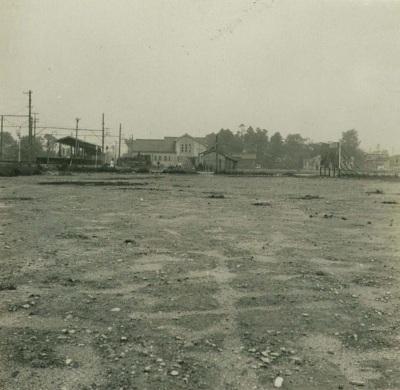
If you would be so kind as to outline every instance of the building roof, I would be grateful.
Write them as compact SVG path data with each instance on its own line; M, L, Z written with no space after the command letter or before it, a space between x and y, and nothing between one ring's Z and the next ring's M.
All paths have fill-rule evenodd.
M204 137L194 137L186 133L185 134L181 136L176 138L176 140L177 140L184 137L188 137L203 145L203 146L207 146L206 138ZM168 138L170 137L166 137L164 138ZM170 138L172 138L171 136Z
M189 137L199 143L205 145L205 138L197 137L193 137L185 133L182 137L173 137L169 136L162 139L137 139L130 142L130 150L133 152L142 152L146 153L150 152L163 153L175 153L175 149L176 141L184 137Z
M242 154L234 155L233 157L238 160L256 160L257 158L255 153L240 153Z
M88 153L92 153L94 154L101 149L98 145L81 140L79 138L77 139L78 143L78 147L84 150ZM76 138L74 137L69 136L58 139L57 142L64 145L75 147L76 143Z
M217 154L225 157L225 158L235 162L239 160L235 158L224 153L220 151L218 151ZM202 155L206 155L211 153L215 153L215 147L213 147L199 154Z

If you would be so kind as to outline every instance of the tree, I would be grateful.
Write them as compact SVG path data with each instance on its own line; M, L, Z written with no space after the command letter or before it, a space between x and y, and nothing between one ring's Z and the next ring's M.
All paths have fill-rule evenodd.
M341 142L342 154L343 160L353 160L357 166L361 166L363 162L364 158L364 152L360 148L361 143L359 139L357 130L352 129L342 133L342 137L340 141Z
M300 134L290 134L286 137L285 144L285 168L294 169L298 169L302 168L303 164L303 160L308 157L309 153L309 149L306 143L307 139L303 138Z
M17 142L12 136L9 132L4 132L3 135L3 159L6 160L15 160L17 156Z
M206 143L208 148L214 147L215 146L216 138L216 133L212 132L212 133L206 135L205 137Z
M283 138L279 132L275 132L271 137L270 139L269 146L269 156L271 164L271 167L275 167L275 168L279 167L283 158Z
M230 129L221 129L218 133L218 150L227 154L237 154L242 152L242 141L239 133L234 134ZM205 136L208 148L211 148L215 146L216 138L217 134L211 133Z
M229 129L221 129L218 134L218 149L225 153L230 154L236 154L241 152L242 150L242 145L240 139L236 137L235 136Z
M260 164L266 167L269 142L268 136L268 132L266 129L262 129L257 127L255 133L254 139L256 147L255 150L256 154L256 158L259 163L262 163Z
M50 157L55 157L57 156L57 152L56 148L57 144L57 138L55 137L51 134L46 134L42 137L44 138L46 154Z
M342 147L346 147L349 151L351 150L355 150L359 149L360 143L361 143L358 137L358 133L355 129L351 129L342 133L341 144L342 142Z
M30 147L29 142L29 136L24 136L20 138L21 156L21 160L24 161L28 161L31 156L34 160L37 156L43 155L44 153L42 144L42 140L40 137L36 137L32 139L32 147ZM32 153L30 155L30 149Z
M250 153L256 153L257 145L256 138L256 134L253 128L254 127L249 126L243 136L243 147L245 152Z

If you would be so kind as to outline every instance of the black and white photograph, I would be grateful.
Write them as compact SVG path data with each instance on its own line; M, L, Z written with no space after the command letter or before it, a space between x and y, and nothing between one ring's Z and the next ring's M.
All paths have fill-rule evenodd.
M400 0L0 0L0 390L400 390Z

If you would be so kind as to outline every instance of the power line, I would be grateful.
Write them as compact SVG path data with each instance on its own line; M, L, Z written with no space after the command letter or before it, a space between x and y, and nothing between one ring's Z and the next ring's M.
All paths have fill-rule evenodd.
M1 114L2 116L7 117L29 117L29 115L24 115L8 114Z
M76 118L76 128L75 145L75 157L77 157L78 153L78 129L80 118Z
M75 128L66 127L48 126L37 126L37 129L46 129L63 130L75 130ZM104 130L102 129L95 129L82 128L78 129L81 131L82 130L88 131L101 132ZM108 128L107 129L108 131Z

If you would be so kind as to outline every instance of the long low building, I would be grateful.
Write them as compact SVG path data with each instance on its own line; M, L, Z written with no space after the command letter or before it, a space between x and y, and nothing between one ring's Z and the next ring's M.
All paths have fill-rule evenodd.
M205 171L221 172L231 172L236 170L237 166L238 160L220 151L216 151L214 146L212 148L206 151L202 152L199 156L199 160L198 167Z
M192 168L197 165L198 158L201 153L207 150L205 138L193 137L188 134L185 134L180 137L166 137L163 139L144 139L128 140L126 141L128 148L128 156L133 157L140 155L149 156L152 165L162 168L169 167L178 167Z

